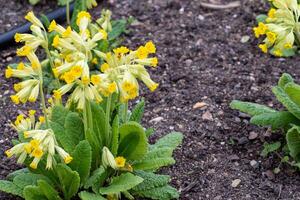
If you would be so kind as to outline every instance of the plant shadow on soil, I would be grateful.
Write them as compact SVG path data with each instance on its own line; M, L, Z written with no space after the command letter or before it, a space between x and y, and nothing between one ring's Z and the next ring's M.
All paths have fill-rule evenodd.
M296 80L300 82L299 56L287 59L281 58L275 58L269 55L262 54L256 46L258 42L253 36L251 27L255 25L255 16L266 11L267 7L265 1L244 0L239 8L220 10L214 10L203 8L198 0L183 1L177 0L141 0L137 1L129 0L115 0L113 4L101 4L91 12L98 17L102 8L106 7L112 10L114 18L133 16L139 21L130 26L131 31L124 40L124 44L132 48L152 39L157 45L159 60L159 67L150 71L154 80L160 83L159 89L153 93L143 90L142 95L146 97L147 102L144 123L146 127L153 126L156 130L153 140L173 130L184 132L185 137L183 145L175 153L176 164L161 171L173 177L172 184L181 191L181 199L210 199L214 200L227 199L300 199L300 181L299 174L293 168L283 165L279 174L272 173L273 169L278 166L280 159L275 156L264 158L259 155L264 142L281 137L281 133L268 134L266 129L250 125L248 117L230 109L228 105L234 99L261 103L282 109L272 94L270 89L284 72L290 73ZM16 106L11 103L9 96L13 93L12 85L15 80L6 80L1 72L0 85L1 94L0 107L2 113L0 117L0 160L0 178L4 179L7 174L18 167L13 160L5 158L3 151L11 146L10 139L17 136L9 126L10 121L19 113L26 110L24 105ZM33 8L24 1L9 1L0 0L1 5L6 5L1 11L0 32L4 32L12 26L22 23L24 14ZM2 73L8 64L17 61L14 53L15 47L9 47L1 51L0 60ZM54 1L49 0L50 4L43 3L33 9L37 12L56 6ZM198 102L205 102L207 106L196 109L192 107ZM234 179L240 179L241 183L235 188L230 185ZM241 38L246 35L251 36L250 41L241 44ZM17 199L14 197L0 193L0 199ZM250 132L258 134L257 138L250 140L249 136ZM253 167L249 164L254 159L258 164ZM227 0L219 3L226 3L231 2ZM33 108L38 105L28 104Z

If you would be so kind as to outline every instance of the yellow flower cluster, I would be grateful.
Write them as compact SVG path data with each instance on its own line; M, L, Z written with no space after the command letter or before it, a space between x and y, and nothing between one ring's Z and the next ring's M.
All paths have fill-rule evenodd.
M27 157L34 158L30 164L31 169L36 169L41 159L46 155L46 169L51 169L56 162L54 157L56 151L66 164L70 163L73 159L65 150L58 146L53 131L50 129L45 130L41 130L35 129L37 130L30 130L24 131L24 139L31 139L27 142L20 143L5 152L8 158L14 155L18 157L17 163L23 164Z
M107 39L107 34L104 29L109 30L111 25L108 19L110 19L110 12L105 12L103 16L102 28L96 32L89 29L91 22L91 15L87 12L83 11L78 14L76 22L79 28L79 33L69 27L66 29L59 25L53 20L49 27L49 31L55 31L59 34L53 39L53 46L57 49L51 53L55 58L55 67L53 70L54 75L65 82L66 84L52 93L55 100L61 100L62 96L72 90L73 91L69 98L69 103L76 103L78 109L83 109L86 101L91 101L102 102L102 96L107 97L114 93L118 93L122 102L138 97L139 86L137 79L142 80L152 92L157 88L158 84L152 81L149 74L144 66L149 66L156 67L159 60L155 57L147 57L156 52L156 47L151 41L133 51L125 47L114 48L112 52L104 53L95 49L98 41ZM92 63L98 65L100 59L105 61L100 67L102 73L95 74L91 75L89 65Z
M267 53L269 49L272 54L279 57L285 55L284 52L294 49L293 48L295 40L295 34L297 35L299 31L298 19L300 15L300 8L298 7L297 0L292 0L288 1L284 0L272 0L272 4L276 7L272 8L268 11L268 16L265 23L259 22L258 26L253 28L254 36L258 38L261 36L265 36L263 43L258 45L262 52Z
M28 114L27 116L22 114L18 115L14 123L10 125L18 132L22 132L35 129L39 129L41 126L45 121L45 120L44 116L39 116L38 121L36 119L35 115L36 111L34 110L29 110Z
M104 147L102 151L102 163L105 168L110 167L116 170L131 171L133 170L131 165L128 163L126 163L126 159L124 157L120 156L119 156L115 158L114 157L113 155L107 147Z

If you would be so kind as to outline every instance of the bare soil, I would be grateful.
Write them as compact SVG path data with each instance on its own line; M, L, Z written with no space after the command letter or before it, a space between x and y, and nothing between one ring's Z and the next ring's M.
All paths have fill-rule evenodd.
M284 72L290 73L296 80L300 82L299 56L287 59L274 57L261 53L257 47L258 41L254 38L251 30L255 23L255 16L266 11L267 7L266 2L262 0L244 0L239 8L215 10L201 7L200 0L181 1L177 0L116 0L112 3L101 4L92 11L94 16L98 16L103 7L112 9L114 18L133 16L138 20L130 27L131 31L125 38L124 43L132 48L152 39L157 45L160 63L158 68L151 71L154 80L161 84L157 92L151 93L145 90L143 94L146 98L147 102L144 125L155 127L156 131L153 140L171 131L180 131L184 133L185 137L182 147L176 151L175 156L177 163L172 167L163 169L162 173L172 175L172 185L181 191L181 199L209 199L213 200L268 199L300 199L300 177L298 172L289 166L281 165L281 171L277 175L272 172L280 163L280 159L276 155L265 158L260 156L262 145L265 141L271 141L282 137L282 133L271 133L266 129L257 127L249 124L249 118L229 108L229 103L235 99L262 103L277 108L282 108L272 94L270 89ZM10 139L16 136L8 124L20 112L25 111L25 105L14 106L8 98L12 93L13 80L6 80L1 72L0 79L0 89L1 93L0 108L2 112L0 116L0 178L3 179L10 172L18 167L13 160L5 158L3 151L11 146ZM26 1L8 1L0 0L1 5L6 5L1 9L0 32L3 32L14 26L23 22L23 15L32 8ZM2 73L7 64L17 60L14 54L15 47L9 47L1 51L0 60ZM33 8L36 12L45 11L56 6L53 0ZM203 102L208 105L201 108L192 108L198 102ZM17 199L8 195L0 193L0 199ZM241 179L240 184L236 187L232 187L232 182L236 179ZM245 43L240 42L243 36L250 36L250 40ZM230 1L213 0L214 3L229 3ZM249 134L258 136L254 139L249 139ZM249 165L252 160L258 163L254 166ZM28 104L34 108L38 105Z

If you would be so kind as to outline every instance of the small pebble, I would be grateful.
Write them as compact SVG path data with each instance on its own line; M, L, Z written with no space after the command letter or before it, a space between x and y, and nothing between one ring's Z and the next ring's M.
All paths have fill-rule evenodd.
M258 133L257 133L253 131L252 130L249 134L248 140L249 138L249 140L253 140L256 139L258 137Z
M211 113L208 111L207 111L202 115L202 119L204 120L213 121L213 117Z
M241 183L241 180L239 179L234 179L236 180L233 180L231 185L234 189L235 188Z
M258 168L259 165L257 161L256 160L252 160L251 159L250 164L253 168Z
M152 119L148 122L152 123L151 122L155 123L159 122L163 120L163 117L157 117Z

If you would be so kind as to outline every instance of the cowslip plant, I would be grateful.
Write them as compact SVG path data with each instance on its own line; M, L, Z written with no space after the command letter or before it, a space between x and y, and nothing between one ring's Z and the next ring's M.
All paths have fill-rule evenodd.
M137 197L166 200L180 197L177 190L169 185L170 177L155 173L159 168L176 163L172 155L175 148L182 143L182 133L173 132L161 138L154 144L149 144L148 139L154 129L145 129L141 124L145 103L143 99L138 102L131 111L127 108L129 101L139 97L140 80L153 92L158 86L150 77L147 67L155 68L159 62L153 55L157 52L154 43L150 41L134 50L122 46L107 52L102 51L97 47L107 40L110 27L109 20L99 20L102 24L93 24L90 14L86 10L78 13L76 21L78 29L66 28L52 21L47 30L31 11L26 17L33 25L31 26L32 34L16 34L16 40L26 44L16 51L18 56L26 57L28 61L19 63L16 68L8 67L5 73L6 78L15 77L23 80L13 86L17 93L10 97L15 104L30 102L40 99L43 115L38 117L35 110L30 110L27 114L19 115L12 125L18 133L18 139L13 141L14 146L5 152L8 157L15 157L20 164L24 164L26 168L14 172L8 175L6 180L0 180L0 190L9 193L17 195L28 200L36 200L43 199L54 200L79 198L83 200L102 199L116 200L122 198L133 199ZM49 66L61 86L53 90L53 96L46 101L44 93L44 72ZM41 46L45 50L47 57L45 61L40 62L35 53ZM48 32L56 34L50 41ZM100 70L91 71L96 66Z
M299 24L300 9L297 0L272 0L270 2L272 6L267 15L259 15L257 18L258 26L253 28L254 33L256 38L263 37L262 43L257 46L262 50L263 53L270 53L275 56L282 57L280 56L286 57L295 55L299 45L300 37L300 22Z
M286 155L282 159L283 162L286 162L294 166L299 167L300 165L300 97L300 85L295 83L292 77L288 74L283 74L279 80L278 85L273 87L272 90L277 99L286 109L278 111L263 105L261 105L254 103L237 101L233 101L230 105L232 109L236 109L242 112L249 114L251 117L251 123L256 125L269 127L273 130L281 130L284 132L283 137L283 144L279 141L272 144L265 144L262 153L263 156L267 156L269 153L277 151L281 148ZM294 161L290 162L288 156L292 157Z

